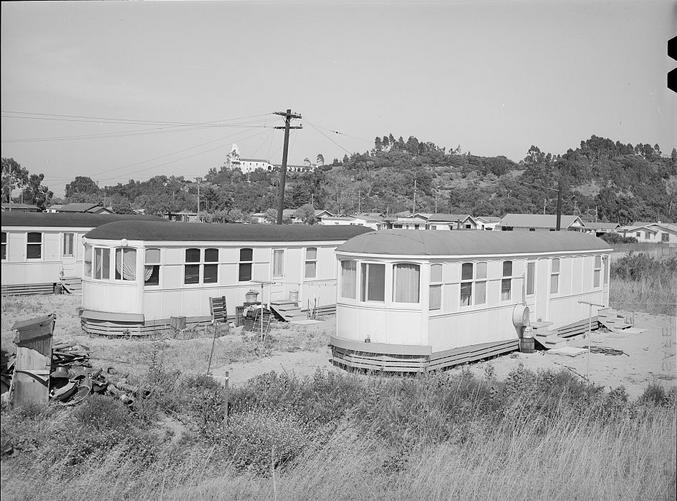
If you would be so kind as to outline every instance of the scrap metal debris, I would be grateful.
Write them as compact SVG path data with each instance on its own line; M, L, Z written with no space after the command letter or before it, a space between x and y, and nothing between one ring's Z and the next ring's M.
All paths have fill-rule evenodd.
M59 341L52 346L51 361L51 371L49 375L49 400L65 405L70 406L80 403L93 394L107 395L121 400L128 405L133 405L140 393L139 387L128 384L126 375L120 373L112 367L108 367L105 371L101 369L94 370L90 362L89 350L87 346L74 342ZM14 374L16 355L8 355L3 352L0 370L0 376L2 383L2 397L4 401L11 401L13 397L12 381Z
M624 355L629 357L629 355L622 350L608 347L590 346L590 353L600 353L606 355L611 355L615 356Z

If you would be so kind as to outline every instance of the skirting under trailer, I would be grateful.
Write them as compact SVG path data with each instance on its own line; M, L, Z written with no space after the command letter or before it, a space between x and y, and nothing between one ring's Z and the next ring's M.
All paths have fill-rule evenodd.
M470 346L461 347L433 353L431 346L414 346L357 342L331 337L330 344L332 351L332 364L348 369L357 369L376 372L401 373L420 373L446 369L459 365L509 353L519 349L519 339L486 343Z

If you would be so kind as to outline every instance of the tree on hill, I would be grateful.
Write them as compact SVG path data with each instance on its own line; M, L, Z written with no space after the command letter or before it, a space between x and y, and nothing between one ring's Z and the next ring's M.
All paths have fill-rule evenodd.
M100 190L98 186L90 177L84 176L76 176L74 180L66 185L65 190L65 196L68 200L78 195L90 196L98 198L100 194Z
M32 174L29 176L28 183L23 190L23 200L27 203L32 203L40 208L41 210L45 210L46 207L50 202L54 193L47 187L41 183L44 179L44 174Z
M22 189L28 184L29 174L28 170L22 166L12 158L2 158L2 200L6 202L10 202L12 192L18 188Z

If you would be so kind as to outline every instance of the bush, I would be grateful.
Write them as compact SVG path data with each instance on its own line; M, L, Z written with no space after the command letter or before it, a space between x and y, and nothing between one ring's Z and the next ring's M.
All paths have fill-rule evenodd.
M125 404L119 400L106 396L94 394L86 399L74 409L73 415L77 422L83 425L94 429L98 431L115 430L122 430L127 428L130 424L131 420L129 411Z
M617 233L605 233L600 236L601 239L610 244L618 244L633 243L637 243L637 239L631 236L625 237Z
M301 454L310 442L308 428L292 415L279 411L264 411L260 410L236 415L231 418L221 438L225 453L230 457L234 466L240 470L246 469L265 476L274 468L282 468Z

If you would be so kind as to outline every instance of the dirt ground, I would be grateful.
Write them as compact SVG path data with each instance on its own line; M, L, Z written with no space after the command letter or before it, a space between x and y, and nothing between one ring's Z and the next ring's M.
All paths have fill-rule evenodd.
M638 396L650 382L656 382L668 387L677 385L677 317L636 313L635 326L645 331L634 334L594 331L589 339L581 338L569 342L568 346L607 348L622 350L623 354L613 355L586 352L574 357L542 351L530 354L514 353L469 365L469 369L481 377L491 365L497 378L501 379L521 364L531 370L564 368L599 385L612 388L623 385L632 397ZM210 330L199 330L188 334L189 338L181 339L171 335L150 339L127 339L91 337L81 331L76 311L80 298L76 296L34 296L21 298L2 298L2 350L14 352L12 326L15 321L56 312L55 340L77 342L90 350L92 364L96 367L114 367L118 372L138 375L145 372L153 359L160 359L167 367L189 373L206 372L212 341ZM216 339L211 372L217 379L222 379L228 370L231 384L238 385L257 375L272 371L285 372L299 376L312 375L318 368L341 371L330 364L330 352L327 346L328 339L335 329L335 318L331 317L312 325L279 324L271 330L267 343L260 344L254 334L237 335L231 334Z

